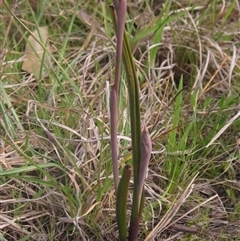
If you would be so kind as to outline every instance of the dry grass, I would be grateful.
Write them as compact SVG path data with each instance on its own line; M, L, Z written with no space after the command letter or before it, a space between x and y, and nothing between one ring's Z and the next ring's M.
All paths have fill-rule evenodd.
M2 42L0 69L1 87L0 100L1 107L0 122L1 151L0 156L0 240L83 240L118 240L115 216L115 199L112 178L109 138L109 120L108 116L106 82L112 79L115 65L114 34L108 12L102 13L108 8L102 3L76 1L63 1L53 1L29 1L32 9L26 1L15 1L10 7L12 12L31 30L38 25L48 25L50 32L50 40L56 62L49 76L37 82L32 75L24 76L21 71L22 59L27 32L6 9L1 2L1 29L6 33L0 37ZM149 1L149 5L134 0L129 3L129 20L127 25L141 84L141 105L142 119L149 128L153 142L153 152L145 188L146 199L139 240L240 240L240 191L239 118L234 120L208 148L207 145L232 118L239 115L240 107L240 97L239 23L240 9L239 2L215 1L172 1L169 8L160 1ZM121 159L121 165L129 160L131 147L129 125L127 89L123 73L123 81L121 89L119 134ZM139 34L141 29L153 29L160 16L167 21L161 32L162 39L155 36L156 31ZM181 107L176 129L173 124L178 103ZM178 99L181 80L184 87L182 91L182 100ZM176 131L175 143L171 142L170 134ZM154 56L154 45L159 47ZM178 163L177 170L170 168ZM187 132L191 122L193 127ZM129 206L132 199L129 195ZM137 42L134 35L139 37Z

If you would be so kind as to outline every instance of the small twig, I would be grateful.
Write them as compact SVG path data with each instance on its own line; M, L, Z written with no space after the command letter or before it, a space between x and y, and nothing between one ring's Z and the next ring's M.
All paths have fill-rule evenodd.
M188 227L184 225L178 224L174 223L176 224L172 224L170 228L174 229L175 230L187 233L197 234L199 231L197 228Z

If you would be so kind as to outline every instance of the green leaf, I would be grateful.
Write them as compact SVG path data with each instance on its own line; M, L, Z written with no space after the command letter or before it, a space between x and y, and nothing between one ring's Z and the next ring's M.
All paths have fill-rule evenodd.
M120 180L117 192L116 209L116 217L118 226L119 234L120 241L126 241L127 239L127 221L126 217L127 207L127 197L130 180L132 172L132 168L130 165L126 165L124 168L123 172L122 177Z
M56 167L63 170L58 164L54 163L42 163L44 164L39 164L28 166L24 166L19 168L15 168L7 170L2 171L0 172L0 176L5 176L9 175L18 174L24 172L34 171L39 169L52 167Z

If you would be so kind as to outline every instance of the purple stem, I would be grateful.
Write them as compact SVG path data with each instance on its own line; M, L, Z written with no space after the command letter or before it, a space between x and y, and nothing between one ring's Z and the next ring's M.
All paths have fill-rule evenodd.
M138 198L139 206L140 208L140 203L143 189L144 183L146 176L147 170L149 163L150 158L152 150L152 144L149 133L146 127L144 127L141 137L141 158L139 176L139 194Z
M118 144L117 137L118 115L118 95L120 82L121 68L122 57L123 39L124 30L125 26L126 10L127 7L126 0L114 0L114 2L117 12L117 34L116 57L116 62L115 77L114 84L111 91L110 98L110 115L111 141L112 157L113 167L114 183L115 189L115 193L117 193L117 190L119 182L118 159Z
M114 87L116 90L118 95L121 71L122 53L123 43L123 38L125 26L125 22L126 14L127 7L126 0L120 0L118 7L116 8L117 12L117 38L116 57L116 63L115 76Z

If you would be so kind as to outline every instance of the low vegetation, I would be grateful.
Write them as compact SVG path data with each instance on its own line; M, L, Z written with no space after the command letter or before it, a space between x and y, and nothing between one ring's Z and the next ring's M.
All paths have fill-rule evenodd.
M21 1L4 1L0 2L1 29L0 78L0 240L15 241L34 240L84 240L118 240L118 231L115 210L116 202L113 179L110 142L109 97L114 78L116 37L109 7L112 1L77 0ZM140 101L141 121L148 128L152 141L152 151L145 187L145 203L141 219L138 240L240 240L240 64L239 53L240 1L169 1L153 0L129 1L126 23L127 35L137 68L137 75L140 85ZM130 131L129 98L127 89L126 74L123 68L119 93L118 116L119 165L121 171L126 164L132 164ZM38 31L43 27L48 29L47 62L42 61L42 74L36 76L23 70L25 48L33 31ZM131 180L127 206L131 208L133 184ZM131 213L127 213L128 221Z

